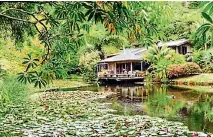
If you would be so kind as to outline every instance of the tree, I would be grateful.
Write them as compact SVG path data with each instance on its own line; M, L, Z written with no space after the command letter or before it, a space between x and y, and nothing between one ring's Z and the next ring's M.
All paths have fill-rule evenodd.
M121 2L30 2L24 3L2 2L0 9L0 15L1 21L0 26L0 30L4 32L14 38L16 43L21 43L25 40L24 36L25 32L29 36L33 37L38 36L40 41L44 44L42 59L36 58L32 55L28 57L28 62L24 61L23 64L31 64L25 66L27 67L23 73L19 73L19 80L26 83L33 83L37 86L41 87L46 85L51 79L56 78L60 78L66 75L66 69L65 64L67 63L67 59L71 52L77 53L78 47L84 43L83 34L80 32L83 30L89 31L90 24L100 22L104 24L107 29L111 32L119 32L124 28L118 25L124 24L128 17L128 10L125 5ZM119 17L119 20L115 19Z
M71 55L76 57L78 51L81 46L86 44L85 37L85 33L90 31L91 25L101 23L110 34L117 35L121 34L129 38L131 42L136 41L146 46L153 42L156 37L157 39L157 24L161 21L162 13L165 9L163 3L160 5L154 2L1 2L0 13L0 29L6 37L9 36L14 39L16 44L20 44L26 41L26 37L38 37L40 41L43 45L41 55L37 56L33 54L29 54L28 58L28 62L23 62L26 67L25 71L19 74L19 80L28 83L33 83L37 86L41 87L45 85L55 78L63 78L67 73L69 67L67 66L72 58ZM94 45L99 52L101 58L103 58L102 47L108 41L104 38Z
M144 58L145 60L154 64L158 64L156 63L163 58L164 58L169 55L169 53L171 49L166 46L166 45L161 48L160 49L157 45L153 45L153 46L148 48L148 50L147 50Z
M213 2L211 2L205 1L207 2L202 2L200 5L200 7L205 7L202 12L202 17L205 19L206 23L202 24L196 31L196 32L195 36L196 34L195 43L201 42L200 43L202 44L200 45L205 45L205 49L207 49L207 45L213 46L213 21L211 17L211 16L213 13Z
M177 53L173 50L167 46L158 47L157 45L153 45L152 47L149 47L145 54L144 59L145 60L151 63L150 67L147 69L151 70L154 74L155 78L157 78L159 80L166 80L167 76L167 72L170 65L173 64L181 64L185 62L185 60L184 56Z
M202 44L205 45L209 43L211 40L211 44L209 45L213 46L213 22L212 18L206 13L204 12L202 12L202 16L204 17L207 22L208 23L205 23L199 27L196 31L196 42L201 41L202 41ZM205 48L206 50L206 45Z

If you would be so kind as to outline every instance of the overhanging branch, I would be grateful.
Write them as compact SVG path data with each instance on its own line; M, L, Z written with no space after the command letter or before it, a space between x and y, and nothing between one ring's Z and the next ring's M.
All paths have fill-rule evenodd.
M25 22L32 24L35 24L35 22L32 22L28 20L21 19L7 15L3 14L0 14L0 16L13 20L15 20Z

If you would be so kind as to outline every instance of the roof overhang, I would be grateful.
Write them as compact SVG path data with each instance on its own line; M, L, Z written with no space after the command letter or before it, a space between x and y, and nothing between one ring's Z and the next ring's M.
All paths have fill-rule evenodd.
M100 63L111 63L116 62L114 63L119 62L133 62L142 61L144 59L140 59L136 60L123 60L109 61L104 61L104 60L97 62Z
M180 40L165 42L161 42L156 45L159 47L163 47L165 45L169 47L176 47L186 44L192 45L192 44L189 40L185 39L180 39Z

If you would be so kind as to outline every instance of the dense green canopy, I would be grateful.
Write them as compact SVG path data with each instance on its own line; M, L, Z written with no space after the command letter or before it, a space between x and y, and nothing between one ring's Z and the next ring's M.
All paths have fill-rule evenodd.
M37 47L36 52L29 51L22 64L27 67L19 75L19 80L25 83L33 83L37 86L41 87L44 86L53 79L66 77L67 72L83 71L78 68L83 65L84 60L80 59L83 55L90 53L92 51L98 55L97 59L103 59L105 55L114 53L119 51L120 48L131 46L132 43L138 43L142 46L147 47L159 41L165 41L183 38L195 39L195 31L202 20L199 8L200 2L119 2L99 2L0 2L0 21L1 41L8 40L12 40L20 51L25 45ZM198 47L202 47L203 43L201 39L196 46ZM39 44L31 42L38 38ZM212 13L211 9L206 9L210 14ZM202 3L203 6L210 3ZM208 16L204 16L205 20Z

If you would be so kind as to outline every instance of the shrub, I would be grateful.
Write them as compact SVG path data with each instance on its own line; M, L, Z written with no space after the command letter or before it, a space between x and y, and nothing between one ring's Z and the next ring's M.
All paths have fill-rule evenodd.
M170 52L171 58L170 59L173 65L174 64L182 64L186 62L185 60L186 60L184 55L177 53L173 50Z
M99 52L97 51L93 50L89 52L87 52L85 53L80 56L79 64L83 77L84 80L87 81L92 81L96 79L97 78L96 67L97 66L97 62L101 60L100 59Z
M183 63L184 69L185 76L186 75L195 74L196 73L200 73L201 71L200 66L197 64L192 62L188 62L184 64Z
M177 64L171 65L169 67L167 73L167 77L169 78L173 78L189 75L199 73L201 72L200 66L198 64L191 62L186 62L188 63L181 64L175 65Z
M175 65L170 65L167 72L167 77L170 78L179 77L184 75L184 66L181 64L176 65L178 64L173 64Z
M203 60L204 56L206 53L206 52L202 50L200 51L194 51L193 54L193 62L194 62L198 64L202 67L204 67L205 63L205 60Z
M5 75L6 75L6 71L3 69L1 65L0 66L0 78Z

